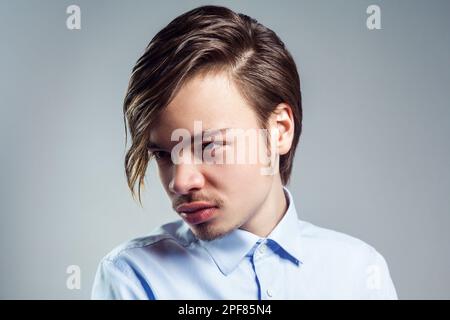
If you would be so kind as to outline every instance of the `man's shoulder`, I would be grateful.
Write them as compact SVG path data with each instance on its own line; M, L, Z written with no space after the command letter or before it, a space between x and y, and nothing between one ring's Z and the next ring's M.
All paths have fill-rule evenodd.
M195 239L187 226L180 218L179 220L171 221L156 228L147 235L135 238L122 243L117 246L106 255L103 259L104 260L112 262L116 262L128 256L144 251L156 250L162 246L166 249L173 247L188 247Z
M391 279L389 269L383 256L371 245L360 239L341 232L317 226L311 223L300 221L301 244L304 255L304 271L308 271L309 276L315 275L320 277L320 279L329 285L328 289L334 288L336 291L336 296L352 298L385 299L397 299L395 288Z
M380 254L377 251L373 246L358 238L342 232L315 225L315 224L305 221L299 220L300 231L302 242L314 251L315 253L322 252L329 256L332 255L340 256L344 255L348 257L353 256L356 258L360 258L363 256L371 258Z

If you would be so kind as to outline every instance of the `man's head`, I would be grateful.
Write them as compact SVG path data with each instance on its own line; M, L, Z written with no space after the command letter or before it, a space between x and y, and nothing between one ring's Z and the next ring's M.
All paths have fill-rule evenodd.
M300 83L295 63L281 40L271 31L247 16L222 7L204 6L190 11L176 18L153 38L134 68L124 103L124 121L129 123L132 145L126 154L125 165L128 184L132 192L137 181L139 200L148 162L152 157L156 158L161 181L172 202L173 206L190 225L193 232L200 238L207 240L219 237L238 227L250 227L261 208L266 206L275 190L289 182L295 150L300 136L302 117ZM173 132L181 128L195 135L195 121L200 121L204 130L214 130L225 129L214 135L215 144L203 144L216 156L220 154L228 155L238 147L226 136L227 128L251 131L264 128L275 132L276 153L280 156L275 175L261 175L262 163L193 163L186 160L192 153L183 151L179 162L174 163L171 152L178 141L172 141ZM183 214L199 207L215 206L196 216ZM252 152L265 151L272 144L268 143L252 148ZM195 202L192 207L184 204Z

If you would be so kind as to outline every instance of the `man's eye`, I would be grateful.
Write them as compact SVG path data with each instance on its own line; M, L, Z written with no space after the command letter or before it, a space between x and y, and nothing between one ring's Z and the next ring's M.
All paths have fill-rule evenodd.
M216 147L220 147L224 145L225 144L221 141L215 141L211 142L207 142L202 144L202 150L205 150L206 148L211 149Z

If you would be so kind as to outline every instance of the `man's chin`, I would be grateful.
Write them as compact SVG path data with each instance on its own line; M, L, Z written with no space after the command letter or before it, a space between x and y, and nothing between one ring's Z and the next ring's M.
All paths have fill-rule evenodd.
M211 241L219 239L225 236L234 230L232 229L234 228L225 229L221 229L214 226L208 223L202 223L204 224L200 224L192 226L191 225L191 229L194 235L199 239L205 241Z

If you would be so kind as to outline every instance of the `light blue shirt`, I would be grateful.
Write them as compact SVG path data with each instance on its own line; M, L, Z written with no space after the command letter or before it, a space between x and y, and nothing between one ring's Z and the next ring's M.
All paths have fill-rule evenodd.
M196 238L182 219L163 225L148 236L129 241L110 252L99 264L92 291L92 299L296 299L398 299L385 259L372 247L360 240L341 233L318 227L312 224L298 219L297 213L291 193L284 187L285 194L288 201L288 208L282 219L267 237L263 238L238 228L222 238L211 241L203 241Z

